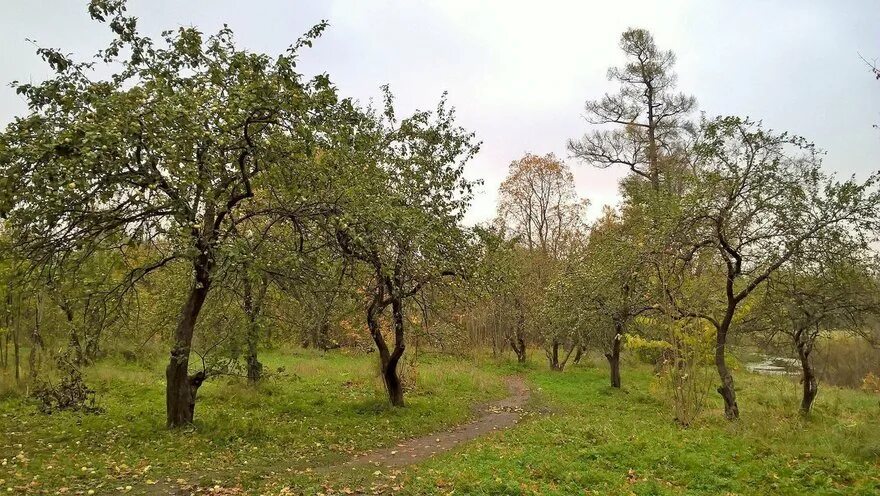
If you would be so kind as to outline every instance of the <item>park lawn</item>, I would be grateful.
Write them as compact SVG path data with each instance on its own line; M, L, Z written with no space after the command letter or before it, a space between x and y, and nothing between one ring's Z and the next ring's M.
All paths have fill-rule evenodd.
M296 350L292 352L272 352L260 357L272 375L254 390L238 377L216 377L200 388L194 427L183 432L169 432L165 427L164 400L164 360L156 358L141 364L107 359L86 370L86 382L98 391L98 403L106 411L98 415L63 412L47 415L40 413L33 401L7 391L0 399L0 494L75 494L164 493L169 479L175 484L250 488L264 485L261 479L274 473L324 466L348 459L354 453L394 443L397 439L424 434L460 423L474 414L473 406L507 394L499 369L475 366L456 358L421 355L416 371L415 388L407 393L407 408L397 409L387 406L374 354Z
M531 412L518 427L478 440L462 448L399 471L372 467L346 474L281 476L295 494L344 494L348 491L388 491L404 494L471 494L475 495L518 494L574 494L647 495L684 494L729 495L880 494L880 396L822 386L812 418L804 419L797 414L799 386L795 378L756 376L739 370L737 374L742 420L735 422L724 421L721 399L712 392L707 410L693 427L683 428L672 421L671 411L647 366L626 365L623 390L609 388L606 368L599 363L571 368L562 373L548 371L536 364L524 370L533 388ZM279 485L264 488L269 495Z

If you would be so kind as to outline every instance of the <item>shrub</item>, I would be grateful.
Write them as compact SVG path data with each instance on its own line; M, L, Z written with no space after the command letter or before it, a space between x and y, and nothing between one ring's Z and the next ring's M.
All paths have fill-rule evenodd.
M58 368L62 375L60 382L55 386L49 381L38 381L31 394L38 402L39 408L43 413L50 414L56 411L66 410L97 414L103 411L97 404L95 391L86 385L79 368L75 366L68 356L62 354L58 359Z

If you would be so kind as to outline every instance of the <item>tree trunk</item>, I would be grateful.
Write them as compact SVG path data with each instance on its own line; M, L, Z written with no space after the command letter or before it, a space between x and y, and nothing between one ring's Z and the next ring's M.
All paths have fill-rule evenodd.
M11 293L11 289L7 288L7 297L5 309L5 332L2 336L2 347L0 347L0 363L4 369L8 368L8 355L9 341L11 330L12 297Z
M14 355L14 374L16 383L19 383L21 379L20 348L20 329L19 329L21 321L21 298L19 298L18 313L15 323L13 335Z
M384 300L384 288L381 276L378 276L374 295L367 311L367 321L370 332L379 353L381 375L388 394L390 403L394 406L404 406L403 387L397 372L397 366L405 348L403 337L402 304L398 301L393 303L394 311L395 347L392 354L381 332L380 317L387 304Z
M100 342L105 323L104 317L100 315L101 310L92 305L91 295L86 302L83 314L85 332L83 338L85 344L83 349L84 359L87 363L92 363L97 359L100 353Z
M556 371L560 371L559 354L559 343L557 339L553 339L551 343L551 347L548 355L549 363L551 370Z
M197 391L205 379L205 371L189 376L189 359L194 331L197 320L208 293L210 285L209 267L205 254L194 264L196 273L188 298L182 308L179 321L175 331L174 342L166 372L166 396L167 426L171 428L189 425L193 422L196 397Z
M246 341L247 349L246 363L247 365L247 376L249 383L254 384L258 382L262 375L263 366L258 360L259 322L259 303L255 300L249 275L245 267L245 273L243 279L243 304L245 313L247 317Z
M739 412L736 397L733 378L726 364L725 355L727 333L729 326L729 319L725 317L725 320L717 330L716 335L715 364L721 380L721 384L717 390L724 400L725 417L730 420L734 420L739 418Z
M814 372L811 360L812 343L804 337L805 331L799 331L796 335L796 346L801 364L803 376L802 378L803 392L801 407L801 412L806 415L810 413L812 405L818 392L818 381Z
M43 342L41 332L41 298L38 293L35 307L34 324L30 337L30 348L28 361L29 369L29 379L32 383L37 380L39 369L39 363L38 348L43 349Z
M72 308L66 303L60 305L65 314L69 335L69 346L74 354L73 360L75 365L80 366L85 363L85 357L83 348L79 334L74 321L74 313Z
M515 305L517 309L517 326L513 336L509 339L511 347L517 356L518 363L522 364L526 363L526 345L524 337L525 331L525 316L522 310L521 305L517 302Z
M620 363L621 340L622 336L620 326L616 324L616 333L612 341L611 352L605 354L610 366L610 379L611 387L616 388L621 388Z
M526 345L523 339L520 335L510 337L509 342L511 347L516 354L518 363L526 363Z
M11 283L7 287L7 294L5 312L5 327L6 331L3 335L3 345L0 349L0 360L4 369L8 368L9 360L9 347L10 335L12 331L11 327L12 321L12 292Z
M575 355L573 359L574 364L579 364L583 356L583 346L579 343L576 348Z
M388 390L390 402L394 406L404 406L403 389L397 370L399 362L405 350L403 304L402 300L396 297L392 297L392 313L395 336L395 346L383 371L383 376Z

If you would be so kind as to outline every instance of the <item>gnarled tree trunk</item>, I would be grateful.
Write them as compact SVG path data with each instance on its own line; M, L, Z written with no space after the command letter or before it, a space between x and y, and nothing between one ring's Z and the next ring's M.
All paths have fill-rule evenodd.
M806 330L800 330L795 334L796 346L802 369L802 379L803 391L801 407L802 414L809 414L813 403L818 393L818 382L811 361L812 344L806 335Z
M197 391L205 379L204 371L189 376L189 359L196 322L207 296L211 284L210 264L205 253L194 262L195 277L188 297L181 310L180 318L174 334L174 344L171 351L169 363L166 369L166 400L167 424L169 428L185 426L193 422Z
M734 420L739 418L739 412L737 403L733 377L728 368L725 360L726 342L727 334L732 316L732 311L727 315L718 328L716 332L715 364L721 380L721 384L717 390L724 400L725 417L730 420Z
M379 281L376 286L374 296L367 310L367 321L370 332L379 352L380 370L389 398L390 403L395 406L404 406L402 383L398 374L397 367L405 349L403 338L402 302L398 300L392 301L395 338L395 346L393 352L389 349L384 337L381 332L380 317L388 303L384 301L383 283Z

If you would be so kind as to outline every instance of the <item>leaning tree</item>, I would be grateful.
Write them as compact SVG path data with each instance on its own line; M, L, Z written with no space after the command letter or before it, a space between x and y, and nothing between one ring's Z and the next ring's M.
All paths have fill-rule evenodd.
M234 216L252 200L266 170L280 165L289 170L310 167L316 140L313 131L325 109L336 104L335 92L325 75L306 82L296 71L297 51L320 34L325 25L321 23L277 58L238 49L228 28L206 37L192 26L164 32L159 42L138 34L136 18L127 16L123 0L93 0L89 8L91 17L110 26L115 39L90 62L76 62L59 50L39 48L38 52L55 73L43 83L16 85L29 104L29 113L14 120L0 137L0 163L4 184L3 209L15 230L18 247L35 261L47 261L59 253L92 253L94 249L114 249L125 255L134 268L128 278L130 287L153 272L176 263L191 267L190 285L181 308L166 373L167 425L173 427L192 423L197 390L205 378L204 370L191 375L189 360L196 322L236 232ZM115 71L109 78L95 78L95 66Z

